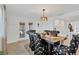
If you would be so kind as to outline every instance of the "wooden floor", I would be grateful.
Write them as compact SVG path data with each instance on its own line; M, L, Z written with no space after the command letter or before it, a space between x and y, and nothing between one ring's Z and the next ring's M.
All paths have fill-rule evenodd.
M31 51L31 49L29 47L29 40L23 40L21 41L16 42L9 44L8 45L8 55L33 55L33 51Z
M8 55L33 55L33 51L31 51L31 49L29 47L29 40L24 40L20 41L8 44ZM66 40L64 44L66 45L69 44L68 40L67 42ZM79 49L78 49L76 54L79 55Z

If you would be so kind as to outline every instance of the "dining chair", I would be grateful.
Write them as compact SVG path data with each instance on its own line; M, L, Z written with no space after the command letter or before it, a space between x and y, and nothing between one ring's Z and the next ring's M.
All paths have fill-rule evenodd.
M37 55L44 55L43 51L44 49L42 46L41 40L40 36L36 33L34 37L35 41L34 45L35 43L35 47L34 54Z
M71 55L75 55L78 48L79 42L79 37L76 35L72 35L73 37L71 41L70 40L70 45L68 49L68 54Z
M35 42L34 33L30 33L29 35L30 41L29 47L30 47L33 52L35 49Z

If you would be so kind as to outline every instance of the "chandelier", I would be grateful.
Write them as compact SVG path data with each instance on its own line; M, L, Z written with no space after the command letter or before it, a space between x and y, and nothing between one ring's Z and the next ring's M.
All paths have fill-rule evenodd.
M45 16L45 9L41 10L43 11L43 17L42 15L41 20L45 22L48 21L48 17Z

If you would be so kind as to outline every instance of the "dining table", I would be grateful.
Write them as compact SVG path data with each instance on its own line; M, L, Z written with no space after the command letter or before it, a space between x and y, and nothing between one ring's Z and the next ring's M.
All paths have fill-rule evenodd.
M66 37L60 36L47 35L44 31L43 33L39 34L42 36L40 37L50 42L54 43L60 41L61 42L66 39Z

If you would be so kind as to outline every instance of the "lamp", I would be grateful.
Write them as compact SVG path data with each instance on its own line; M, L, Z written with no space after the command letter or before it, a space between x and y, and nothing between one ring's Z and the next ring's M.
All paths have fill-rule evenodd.
M43 17L42 15L41 20L46 22L47 20L48 22L48 17L45 16L45 9L41 10L43 11Z

